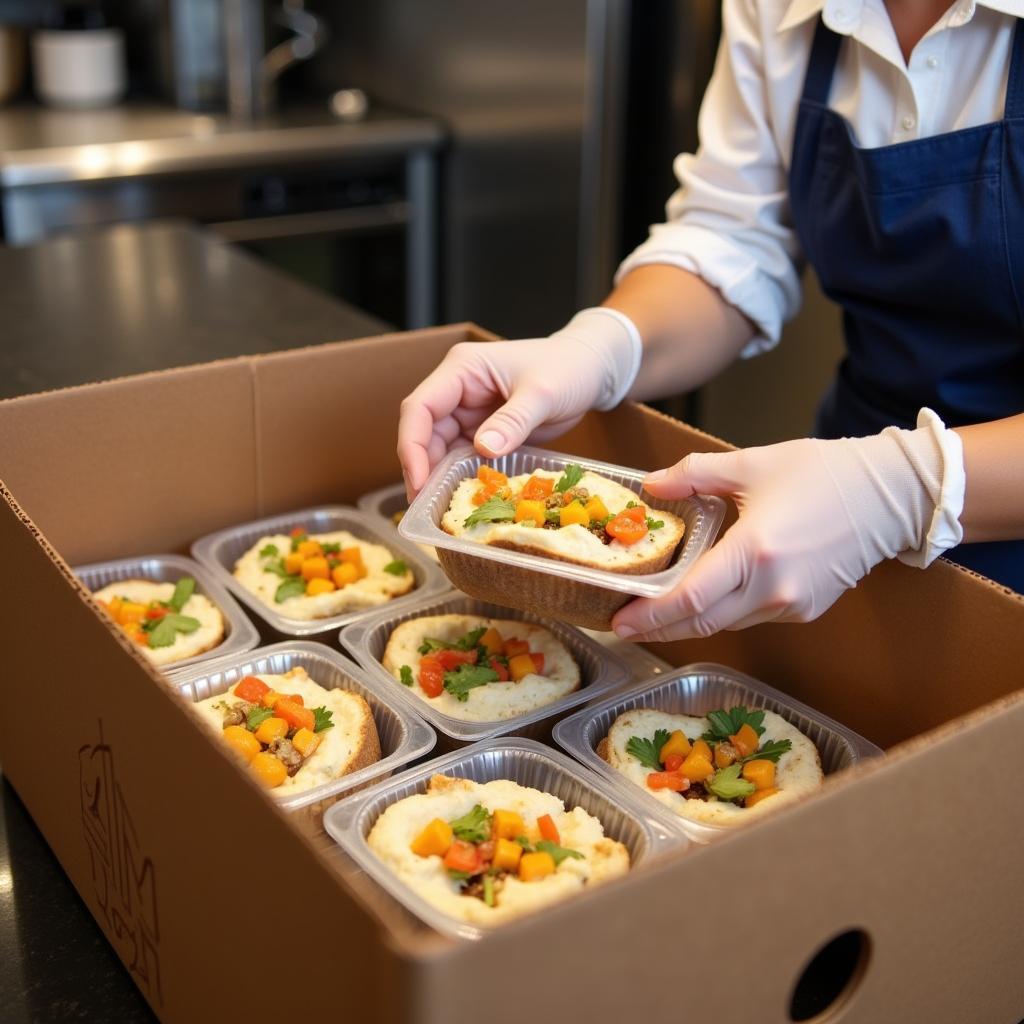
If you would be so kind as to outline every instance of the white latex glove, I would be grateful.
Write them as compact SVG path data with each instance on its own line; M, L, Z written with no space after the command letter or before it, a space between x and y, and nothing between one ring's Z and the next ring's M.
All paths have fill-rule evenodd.
M646 479L646 486L656 497L679 498L701 493L733 497L740 516L715 547L701 557L677 588L661 598L634 600L614 617L613 627L619 636L637 640L671 640L710 635L722 629L736 630L767 621L809 621L817 618L882 560L898 555L905 561L922 566L962 539L958 518L963 506L963 460L959 437L928 410L922 410L917 431L892 428L866 438L831 440L806 439L728 453L694 454Z
M638 371L643 348L636 328L624 314L602 307L581 311L564 328L547 338L487 343L460 343L451 349L437 368L402 402L397 448L410 498L421 489L434 465L460 440L473 440L479 453L491 458L513 451L528 440L547 440L569 430L589 409L610 409L624 398Z

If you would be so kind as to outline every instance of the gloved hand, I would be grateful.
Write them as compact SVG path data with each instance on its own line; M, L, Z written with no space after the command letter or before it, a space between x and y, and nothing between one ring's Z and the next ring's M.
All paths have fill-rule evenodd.
M432 468L458 440L473 439L478 451L489 458L505 454L529 440L545 440L566 432L590 409L608 409L621 402L636 376L642 353L639 333L626 315L603 307L582 310L561 330L547 338L491 343L462 343L453 347L434 371L402 403L398 435L398 452L410 498L423 486Z
M670 594L659 598L634 600L616 615L612 626L619 636L637 640L671 640L710 635L722 629L736 630L767 621L809 621L817 618L881 560L898 555L911 564L924 565L962 538L958 519L963 503L963 458L959 438L928 410L922 410L917 431L892 428L866 438L831 440L806 439L722 454L693 454L671 467L648 476L646 486L656 497L683 498L698 492L733 497L740 512L737 521Z

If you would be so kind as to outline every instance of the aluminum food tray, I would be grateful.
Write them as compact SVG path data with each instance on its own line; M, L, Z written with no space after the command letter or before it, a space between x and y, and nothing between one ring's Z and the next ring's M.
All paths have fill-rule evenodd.
M632 596L655 597L668 593L686 574L699 556L712 545L725 516L725 503L719 497L698 495L687 499L671 500L657 499L642 489L646 473L589 459L525 447L489 463L510 477L539 470L560 471L572 463L607 477L634 492L648 507L672 512L685 522L685 535L669 567L646 575L613 572L454 537L440 527L456 487L465 479L474 477L484 459L470 448L459 447L440 462L398 526L399 533L408 540L437 547L442 568L456 587L478 598L499 602L594 629L608 630L614 612ZM500 563L501 572L487 563Z
M297 794L277 798L284 809L292 811L332 798L402 768L433 749L437 738L432 728L403 707L392 707L384 688L375 680L369 677L352 661L322 644L309 641L288 641L217 662L173 681L183 697L195 702L224 693L247 675L282 674L296 667L303 667L314 682L328 690L340 688L359 694L366 699L372 711L381 747L381 760L350 774Z
M336 631L342 626L363 616L377 613L383 606L355 610L316 620L297 620L280 615L237 581L233 575L233 568L238 559L264 535L288 532L295 527L302 527L311 535L346 530L362 540L383 545L407 562L414 574L416 586L409 594L392 599L385 607L400 607L425 595L447 589L449 585L438 569L417 547L406 542L375 519L348 506L320 506L255 521L220 531L197 540L192 546L192 554L203 565L250 609L280 635L296 637L318 636Z
M636 709L654 709L672 714L702 716L715 709L742 704L775 712L807 736L816 745L824 774L832 774L870 757L882 756L883 750L834 720L766 684L733 669L715 663L694 663L659 677L625 694L616 695L587 707L560 721L553 729L553 738L562 748L611 783L627 798L653 815L667 827L704 844L731 831L733 827L691 821L677 815L645 789L629 781L596 753L596 748L620 714Z
M689 843L685 837L668 831L632 807L623 804L616 789L600 779L585 773L567 757L532 740L504 738L488 740L437 759L334 804L324 816L324 827L331 837L351 856L366 873L417 916L438 931L455 938L477 939L488 931L488 927L466 923L436 908L403 883L372 851L365 840L379 816L388 807L409 796L425 792L431 777L438 772L483 783L503 778L559 796L569 810L577 805L601 820L607 835L627 845L633 868L669 850L678 851Z
M208 598L221 612L224 619L225 635L221 643L209 651L165 666L154 666L168 677L175 677L199 664L249 651L259 644L259 634L233 597L205 568L190 558L172 554L157 554L142 557L113 560L78 567L72 570L92 593L112 583L133 579L142 579L160 583L175 583L184 576L192 576L196 581L196 592Z
M370 673L388 687L393 702L400 702L425 718L441 733L461 743L470 743L504 734L511 734L538 739L546 738L552 719L586 701L593 700L628 682L632 676L623 660L575 628L521 611L474 599L458 592L426 598L417 604L364 619L341 630L339 639L342 646ZM462 614L523 621L543 625L569 649L581 670L582 683L579 689L548 705L509 719L469 722L447 715L415 697L382 666L381 659L392 631L401 623L425 616L440 614Z

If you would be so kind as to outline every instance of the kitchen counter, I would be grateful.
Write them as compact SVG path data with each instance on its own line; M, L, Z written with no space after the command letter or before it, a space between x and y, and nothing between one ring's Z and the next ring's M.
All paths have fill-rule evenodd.
M381 333L387 325L262 265L257 260L181 223L156 223L83 232L22 249L0 249L0 397L210 360ZM0 1019L6 1024L95 1021L133 1024L156 1020L9 784L0 777Z

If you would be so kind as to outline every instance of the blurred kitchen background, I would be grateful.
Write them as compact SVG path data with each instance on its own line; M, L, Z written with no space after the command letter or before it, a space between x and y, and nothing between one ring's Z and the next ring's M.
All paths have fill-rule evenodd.
M719 0L98 0L94 1L0 0L0 231L5 246L25 247L114 224L181 219L385 323L403 329L469 319L510 338L546 334L607 293L616 265L662 216L675 153L695 146L697 107L712 66L719 34ZM669 410L739 444L763 443L805 433L839 352L839 319L811 284L804 312L775 353L738 365L699 393L667 404Z

